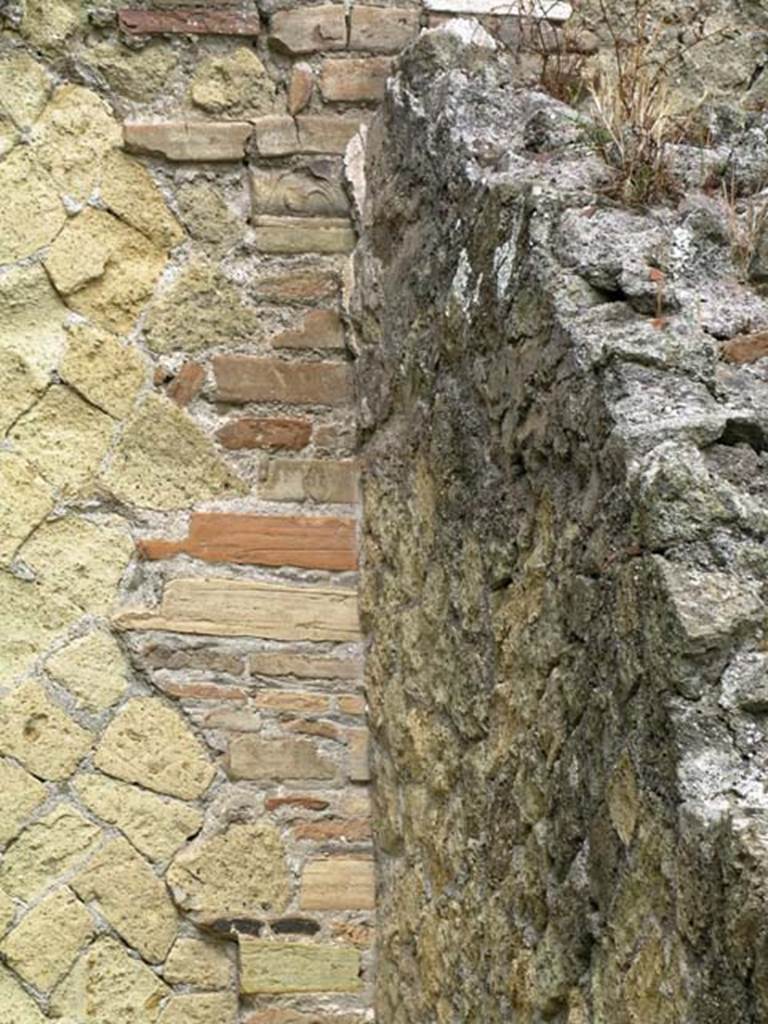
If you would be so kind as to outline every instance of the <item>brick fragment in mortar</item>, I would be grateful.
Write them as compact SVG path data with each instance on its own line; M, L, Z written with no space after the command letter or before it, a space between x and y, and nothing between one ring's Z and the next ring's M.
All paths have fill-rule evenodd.
M323 97L326 101L345 102L378 102L384 97L386 81L391 71L392 61L385 57L373 57L371 58L339 59L328 59L323 64L321 72L320 87Z
M302 878L300 905L302 910L365 910L374 908L374 868L372 860L348 857L330 857L312 861L305 866Z
M249 582L240 580L194 578L172 580L166 585L159 609L130 609L117 614L113 621L119 630L154 630L215 636L248 636L280 640L351 641L359 638L357 592L349 589L292 586Z
M183 554L209 562L226 562L240 564L280 566L284 565L341 571L354 569L357 565L355 523L352 518L236 515L221 513L197 513L192 515L188 537L180 541L149 539L139 542L139 552L144 559L155 560Z
M234 355L215 356L213 363L217 400L236 404L254 402L281 402L291 404L341 406L346 404L352 399L351 373L349 365L341 362L300 363L274 359Z
M121 30L128 34L215 34L237 36L258 36L261 27L258 14L246 14L223 8L218 10L188 9L179 8L174 10L158 11L135 9L124 9L119 11L119 25Z
M124 141L127 151L143 155L161 156L176 162L227 161L239 161L244 158L246 144L253 130L252 124L244 122L231 122L182 121L153 123L127 122L124 126Z
M346 16L344 4L330 4L328 5L310 6L275 12L271 19L269 43L272 48L294 55L345 49L347 40Z

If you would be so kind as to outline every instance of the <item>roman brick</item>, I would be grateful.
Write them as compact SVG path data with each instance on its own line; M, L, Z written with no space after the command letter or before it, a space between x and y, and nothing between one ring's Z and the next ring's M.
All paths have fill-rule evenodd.
M357 4L352 7L349 49L376 52L397 53L411 41L419 31L419 10L385 7L370 7Z
M168 387L166 393L177 405L186 406L194 399L201 389L205 380L205 368L199 364L192 362L186 362Z
M265 799L265 809L271 812L279 809L283 807L296 807L303 809L314 811L321 811L327 809L329 805L329 801L311 796L292 795L292 796L273 797Z
M216 438L225 448L232 450L248 449L283 450L300 450L308 444L312 433L312 424L309 420L294 418L268 417L243 417L229 422L217 431Z
M262 690L256 692L252 698L253 705L259 709L280 712L293 712L323 714L329 711L329 701L327 697L313 692L284 690Z
M334 461L317 459L286 459L276 458L269 461L264 470L265 474L259 485L259 496L265 500L301 502L307 500L324 503L355 504L359 499L359 471L355 460Z
M349 518L327 517L294 517L241 515L221 513L194 513L191 518L188 537L180 541L156 539L141 540L138 545L140 556L151 561L183 554L205 561L255 565L293 565L298 567L337 570L355 569L357 563L355 521Z
M366 710L366 703L364 698L353 694L346 694L337 697L337 705L339 712L346 715L355 716L364 715Z
M294 738L274 739L250 735L239 735L232 739L229 746L226 768L230 778L244 780L333 780L337 772L335 763L318 752L313 743L307 740Z
M303 363L251 356L235 355L222 355L214 358L213 363L217 401L233 403L266 402L281 402L286 404L339 406L351 401L351 372L348 364L340 362L323 362Z
M346 18L344 4L329 4L314 6L300 7L276 12L271 19L269 41L271 47L285 53L296 55L345 49L347 40Z
M362 728L360 729L351 729L347 731L348 751L348 775L351 782L368 782L371 778L369 758L370 736L368 729Z
M343 155L349 142L359 129L361 124L360 118L356 119L338 116L308 115L297 115L296 122L298 137L298 151L303 153L332 154Z
M347 218L317 217L284 217L264 215L253 218L254 237L256 246L262 252L281 254L318 253L331 254L352 252L357 239L351 223Z
M515 17L523 16L533 18L539 18L554 22L561 22L569 20L573 9L571 4L557 0L424 0L424 5L427 10L432 11L471 16L500 15Z
M336 272L324 270L308 270L303 268L284 272L257 279L250 283L250 287L257 301L302 305L309 304L338 296L340 288L339 276Z
M337 311L320 309L311 311L305 315L301 327L285 330L274 337L271 342L272 346L279 349L342 349L344 345L344 333L341 319Z
M289 114L294 115L298 113L308 105L314 89L314 73L310 65L303 62L298 62L293 66L287 96L287 105Z
M237 11L222 8L217 10L181 9L162 11L131 9L123 9L118 12L119 26L122 31L131 35L172 34L209 34L249 36L257 36L260 31L260 20L258 14L244 14Z
M282 115L268 115L255 119L253 123L254 132L253 137L258 156L269 157L288 155L298 152L300 148L297 124L293 117Z
M370 840L372 835L371 822L367 819L355 819L341 820L332 819L310 822L303 822L294 826L291 831L295 840L302 841L330 842L334 841L345 842L358 842Z
M258 652L250 655L249 662L250 671L254 675L266 677L277 676L292 676L297 678L318 679L335 679L356 680L361 677L362 667L358 658L344 659L326 655L309 655L301 653L283 652Z
M375 102L381 100L384 96L386 81L391 72L392 63L389 57L372 57L370 58L338 59L328 59L324 61L321 71L320 88L324 99L328 101L349 102Z
M325 159L315 159L304 167L277 171L252 169L251 174L251 187L254 215L266 214L286 216L344 217L348 214L349 204L341 186L341 170L338 162Z
M176 162L193 161L239 161L244 158L246 144L253 130L252 126L245 122L214 122L200 121L161 122L128 122L123 126L125 147L131 152L145 155L160 156Z
M374 878L373 863L367 859L344 857L330 857L311 861L305 866L302 876L300 906L302 910L367 910L374 908Z

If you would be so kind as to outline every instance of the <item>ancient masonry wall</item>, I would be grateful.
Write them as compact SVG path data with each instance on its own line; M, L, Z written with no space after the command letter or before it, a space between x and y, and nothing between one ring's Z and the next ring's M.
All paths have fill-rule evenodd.
M356 599L356 478L350 368L340 312L347 260L354 238L341 177L342 152L376 105L393 52L414 36L423 17L418 6L294 5L157 0L134 11L111 1L28 0L1 5L0 70L0 836L0 1021L4 1024L237 1024L355 1024L369 1017L373 901L368 766Z
M368 141L362 238L354 258L360 425L364 437L361 602L374 773L379 932L376 1008L378 1024L729 1024L768 1021L768 800L766 793L768 674L766 607L768 455L765 252L740 267L727 207L699 187L725 158L744 196L767 180L768 122L758 112L743 136L722 137L711 150L681 147L673 154L686 198L652 210L628 211L605 199L608 169L595 155L576 113L543 94L514 87L488 36L467 24L423 35L402 57Z

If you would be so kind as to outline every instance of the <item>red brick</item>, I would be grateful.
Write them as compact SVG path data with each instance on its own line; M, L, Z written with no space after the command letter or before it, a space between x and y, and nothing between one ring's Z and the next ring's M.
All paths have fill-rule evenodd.
M359 129L362 122L359 118L355 119L338 116L308 115L299 115L296 119L298 134L298 151L303 153L318 154L343 154L349 142Z
M211 700L215 701L226 700L234 700L239 701L246 700L250 695L250 691L241 687L211 683L163 681L156 683L165 694L180 699Z
M351 782L367 782L371 780L369 747L370 735L367 729L351 729L346 732L349 745L348 758L348 775Z
M327 713L329 706L328 698L316 693L304 691L276 690L262 690L253 695L253 705L260 709L281 712L296 712L322 714Z
M351 30L349 47L353 50L394 53L398 52L419 32L419 11L412 9L362 6L356 3L351 12Z
M180 541L149 539L140 541L138 547L141 557L152 561L182 554L208 562L279 566L285 565L338 571L355 569L357 562L356 526L354 519L333 517L294 517L243 515L220 513L194 513L191 518L188 538Z
M347 35L345 11L343 4L324 5L301 7L277 12L271 17L269 42L270 46L280 51L293 55L335 50L342 50L346 48Z
M365 947L372 945L375 933L371 925L352 922L338 922L332 924L332 934L335 939L346 941L356 946Z
M344 345L344 333L341 319L338 313L332 310L314 310L306 315L300 328L289 329L280 333L271 340L274 348L295 349L342 349Z
M216 10L184 9L161 11L149 11L134 9L124 9L119 11L119 25L121 30L129 34L217 34L226 35L257 36L260 31L260 20L258 14L245 14L235 11L223 9Z
M217 400L230 403L279 402L290 404L339 406L348 403L352 396L350 367L347 363L335 362L298 363L275 359L233 355L220 355L213 360Z
M269 739L248 735L241 735L234 738L230 743L226 766L229 776L234 779L269 779L280 781L291 779L332 780L336 775L336 767L333 762L319 753L310 741L298 738Z
M386 81L391 72L392 63L390 58L372 57L349 59L328 59L324 61L321 72L320 86L323 97L327 101L350 102L376 102L384 97Z
M299 905L302 910L365 910L374 908L374 878L373 865L370 860L347 857L332 857L311 861L304 867Z
M316 736L336 741L340 740L342 734L340 728L333 723L324 721L300 720L296 720L288 723L284 723L283 727L286 731L303 735Z
M337 699L337 703L340 713L352 716L357 716L364 715L366 710L366 702L364 698L356 695L340 695Z
M297 418L259 417L244 417L228 423L216 433L217 440L226 448L231 450L260 448L272 451L279 450L300 450L307 445L311 437L312 427L311 421Z
M287 98L287 105L289 114L294 115L298 113L306 107L311 99L314 88L314 74L310 65L299 61L292 69Z
M350 842L367 840L371 838L371 822L366 819L336 820L332 819L323 821L303 822L293 827L292 832L295 840L333 841L333 840Z
M329 801L314 797L299 795L288 796L267 798L265 802L265 808L269 811L274 811L284 807L297 807L308 810L319 811L327 809L329 805Z
M186 362L167 388L167 396L180 406L187 406L200 391L205 380L205 368L199 364L192 362Z

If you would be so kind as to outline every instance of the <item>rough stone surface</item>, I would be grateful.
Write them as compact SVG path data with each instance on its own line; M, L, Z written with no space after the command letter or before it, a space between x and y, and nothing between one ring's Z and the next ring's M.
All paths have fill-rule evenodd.
M0 946L0 952L8 964L28 983L43 991L50 991L69 969L87 940L94 934L95 924L90 914L69 889L63 887L44 899L24 916Z
M14 920L16 911L16 907L13 901L4 891L0 890L0 938L6 934Z
M37 580L22 579L0 570L0 611L3 621L3 629L0 635L0 673L4 680L14 677L27 670L45 648L82 615L82 610L58 594L54 594Z
M9 760L2 760L0 764L0 843L6 843L17 835L23 823L47 797L47 791L43 784L18 765Z
M354 949L320 944L268 942L242 937L240 941L241 959L241 990L247 994L280 994L296 992L355 992L359 987L359 953Z
M78 866L94 849L100 837L100 830L71 806L62 805L26 828L4 854L0 869L0 886L12 896L28 901L50 885L52 878L60 877Z
M210 113L244 113L258 116L272 111L275 103L275 87L264 66L253 50L241 47L224 56L212 56L201 62L196 71L191 88L191 96L194 104Z
M138 101L149 101L162 94L168 80L177 63L177 57L172 47L166 43L159 42L137 51L109 42L104 42L88 48L87 61L102 74L110 86L127 99Z
M234 964L223 944L191 938L179 938L175 943L166 961L163 973L168 983L189 985L195 989L222 990L229 990L232 982Z
M99 326L119 334L128 332L133 326L140 311L149 299L166 262L167 252L133 227L109 213L89 207L66 225L49 249L44 263L54 284L72 310L93 319ZM130 196L123 192L122 197L128 205Z
M67 347L59 369L60 377L89 402L116 418L121 418L128 414L139 391L147 379L147 364L139 350L135 347L124 345L109 333L84 324L77 324L69 329L67 337Z
M157 1021L164 998L169 994L168 988L141 960L130 956L121 944L111 937L104 936L97 939L78 961L73 970L53 995L52 1006L55 1015L77 1021L109 1022L109 1024L153 1024Z
M158 1020L158 1024L235 1024L238 1006L237 994L233 992L221 992L204 994L183 994L173 996L163 1010Z
M46 68L24 51L12 51L0 57L0 110L8 116L17 128L26 130L31 127L43 111L51 89L51 77Z
M279 834L273 825L264 822L253 824L234 824L220 834L201 838L179 854L172 863L167 878L179 906L204 922L241 917L258 917L267 911L280 912L287 905L290 889L284 849Z
M241 492L243 488L242 482L221 461L212 445L192 419L171 401L153 395L146 398L137 408L127 423L109 464L101 478L104 486L120 500L143 507L163 509L181 508L196 500Z
M16 450L35 466L41 476L54 486L75 493L90 486L97 466L105 453L114 430L114 421L79 397L73 390L61 385L53 385L30 411L18 420L9 435Z
M24 459L10 452L1 452L0 457L0 561L9 562L20 545L53 508L54 502L52 489L36 472L33 466Z
M163 882L159 880L148 863L137 853L126 839L116 838L107 843L70 884L82 900L93 904L120 936L149 962L162 962L176 937L177 915Z
M80 774L72 784L80 800L90 811L109 824L118 828L139 852L155 861L167 862L185 841L200 830L203 821L201 811L178 800L166 798L102 775Z
M421 1021L713 1024L768 1019L762 905L766 882L765 727L752 659L765 647L763 526L753 516L766 488L763 410L767 379L759 364L718 364L721 340L765 326L762 299L736 280L730 242L683 205L630 212L605 204L599 167L573 135L573 110L510 84L498 62L482 57L471 24L423 34L402 59L368 143L363 241L355 256L358 408L365 446L362 611L377 797L379 961L375 1012L379 1022ZM732 312L761 307L747 329ZM741 685L755 693L752 711L739 695Z
M0 337L0 386L3 396L3 402L0 408L0 430L5 432L45 389L49 382L64 345L63 321L67 311L51 285L43 268L39 266L26 266L13 269L0 276L0 313L3 323L3 331Z
M179 243L184 237L183 230L170 212L160 191L150 174L142 164L120 152L113 152L108 155L104 162L99 193L102 201L114 215L145 235L161 248L169 248Z
M0 752L14 757L30 771L41 778L58 781L70 775L92 745L92 736L50 700L41 686L36 681L27 681L0 699Z
M0 211L0 264L8 263L31 255L54 240L66 222L66 211L57 191L46 172L35 165L24 148L18 147L0 162L0 189L5 198Z
M24 990L9 970L0 965L0 1024L45 1024L45 1019L34 1001Z
M178 713L152 698L135 698L124 706L109 725L94 756L94 765L107 774L128 782L138 783L157 792L186 799L192 799L201 795L211 782L214 772L202 746Z
M154 352L165 352L176 349L193 352L218 345L251 344L260 334L259 320L255 312L244 304L236 286L207 261L191 262L149 309L145 330L148 345Z

